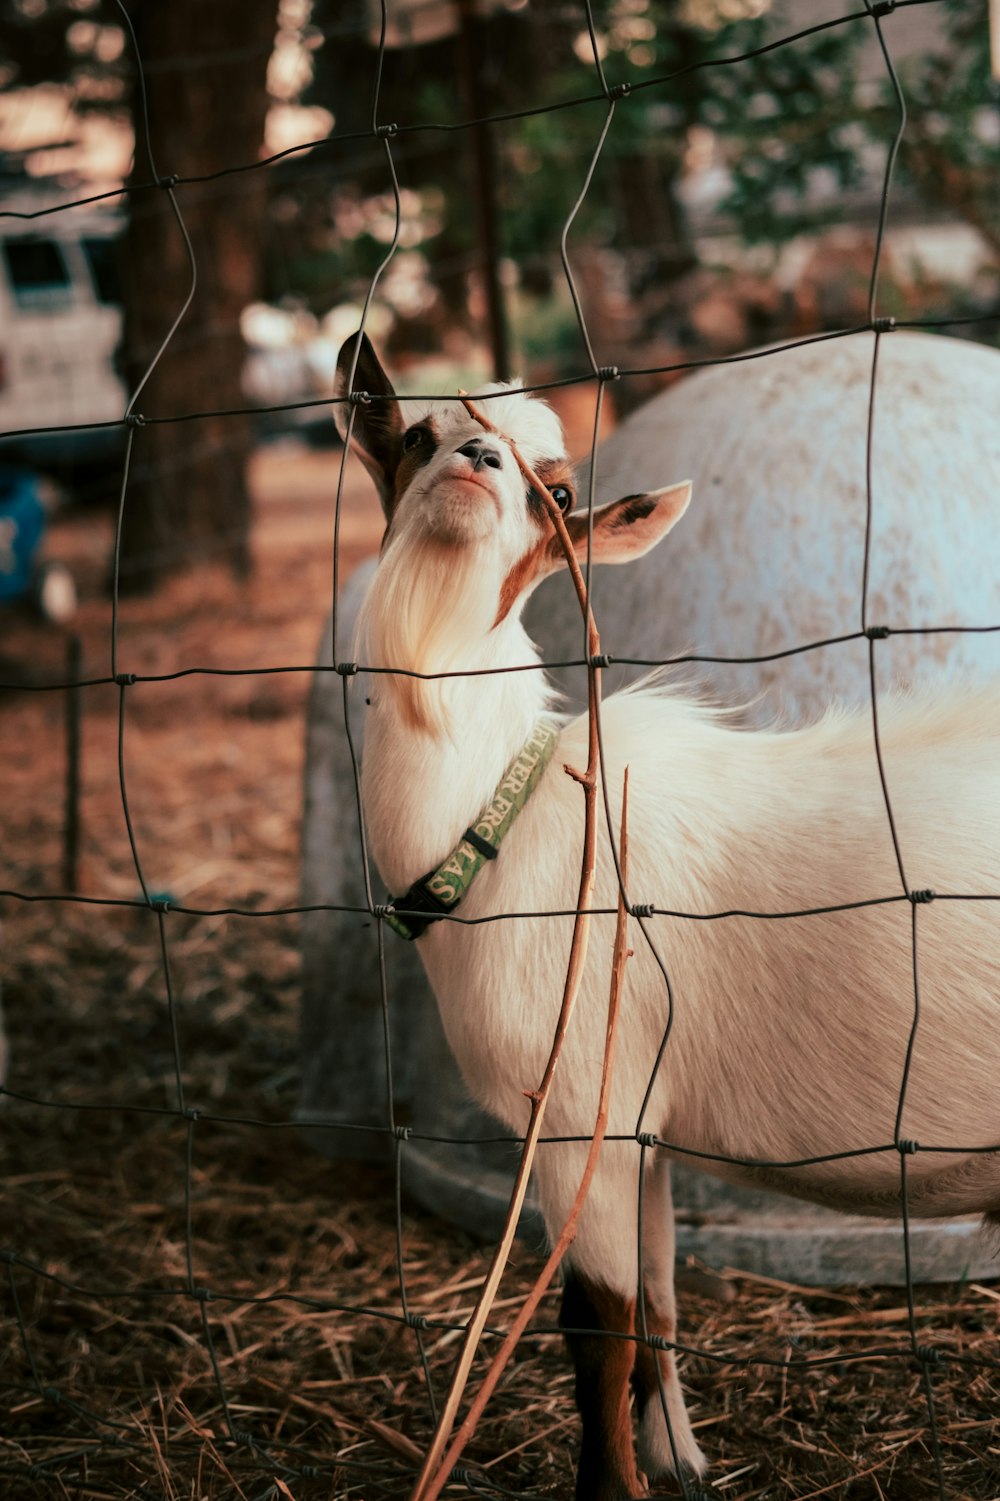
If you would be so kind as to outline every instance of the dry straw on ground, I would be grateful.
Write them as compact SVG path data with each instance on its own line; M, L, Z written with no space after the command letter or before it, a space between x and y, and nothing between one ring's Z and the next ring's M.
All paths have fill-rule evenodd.
M177 1094L155 916L146 912L4 902L4 977L13 1089L60 1107L7 1100L1 1112L5 1185L2 1243L48 1275L6 1267L0 1370L0 1495L32 1501L54 1498L358 1498L380 1501L407 1495L433 1426L415 1335L400 1315L392 1170L327 1162L289 1120L296 1105L298 968L295 918L167 917L186 1102L204 1114L193 1126L169 1115ZM704 1353L686 1360L683 1374L717 1494L731 1501L876 1501L937 1495L920 1374L907 1359L859 1360L867 1349L906 1348L906 1302L900 1290L819 1291L736 1277L734 1302L682 1293L681 1338ZM295 903L305 676L183 681L135 689L125 740L133 811L150 882L195 905ZM309 661L327 601L330 555L310 509L326 482L317 464L314 490L262 485L258 577L247 587L202 574L124 612L122 667ZM555 1332L556 1296L547 1297L464 1458L473 1479L446 1492L570 1497L577 1430L569 1370ZM3 885L37 893L58 889L62 707L55 696L6 693L2 700L6 800ZM457 1327L471 1310L491 1250L405 1204L401 1240L410 1312L433 1321L423 1335L432 1383L441 1401L458 1346ZM957 1501L993 1501L1000 1493L999 1372L944 1360L933 1376L947 1496ZM116 693L101 688L87 699L82 887L89 894L135 897L114 767ZM997 1361L1000 1293L968 1284L919 1290L920 1337L950 1355ZM82 614L88 660L100 665L107 630L93 520L80 517L55 528L51 544L72 556L90 599ZM4 655L56 670L62 645L19 615L8 616ZM499 1328L538 1274L539 1256L519 1246L491 1318ZM190 1128L194 1282L218 1295L203 1305L180 1293L187 1275L184 1189ZM32 1365L19 1336L11 1284L28 1334ZM794 1361L831 1356L822 1370L797 1370ZM769 1357L794 1363L783 1370L754 1363Z

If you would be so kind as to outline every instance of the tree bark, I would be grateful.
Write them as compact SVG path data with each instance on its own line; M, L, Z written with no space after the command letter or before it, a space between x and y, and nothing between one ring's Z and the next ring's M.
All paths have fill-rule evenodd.
M196 176L257 159L262 148L267 103L266 73L275 29L275 0L213 0L209 6L190 0L141 0L129 7L145 72L151 150L158 179ZM133 592L154 588L165 576L197 560L222 559L240 577L249 571L250 500L244 468L254 435L252 418L210 416L176 424L151 423L136 428L122 534L121 587ZM240 376L244 353L238 320L245 305L261 295L266 173L253 171L198 184L179 184L171 190L192 245L198 275L192 304L142 389L135 410L148 419L243 406ZM125 364L130 393L135 391L192 287L191 260L167 190L162 187L133 192L124 250ZM136 85L133 110L137 142L132 184L148 183L153 175L146 145L140 92Z

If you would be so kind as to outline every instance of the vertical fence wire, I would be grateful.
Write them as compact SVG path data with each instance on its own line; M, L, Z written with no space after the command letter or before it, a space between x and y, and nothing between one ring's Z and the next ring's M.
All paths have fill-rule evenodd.
M111 898L96 899L101 905L143 908L156 918L159 957L174 1066L175 1104L158 1112L184 1125L183 1167L181 1171L183 1198L183 1248L186 1272L182 1288L155 1289L144 1295L155 1299L170 1292L187 1298L197 1311L197 1320L222 1410L229 1444L271 1468L271 1472L295 1480L339 1476L337 1496L363 1494L366 1487L391 1483L399 1468L369 1463L341 1453L333 1460L297 1451L240 1427L219 1359L209 1306L224 1302L268 1302L271 1295L248 1298L245 1294L198 1284L198 1258L194 1231L196 1127L201 1119L211 1120L213 1115L188 1104L183 1081L183 1050L175 999L176 994L168 932L174 914L202 915L198 907L174 905L155 895L147 884L129 805L126 774L125 731L128 694L137 682L158 682L177 674L139 674L120 671L119 572L122 533L125 525L133 448L138 433L147 423L177 421L179 414L138 414L137 402L154 370L176 336L194 297L198 274L197 261L180 204L185 184L211 182L234 172L261 170L287 155L286 151L259 163L237 164L197 177L159 177L152 150L144 68L126 6L115 0L133 53L139 87L141 139L150 174L149 183L134 185L129 192L166 192L177 232L182 237L190 270L190 284L181 308L175 313L171 326L128 400L122 420L127 435L115 531L111 623L111 675L62 686L75 691L112 682L118 689L118 772L122 814L143 902L121 903ZM899 0L899 5L864 0L864 9L813 26L735 57L716 59L698 66L727 66L837 25L871 23L897 105L897 120L886 158L869 284L867 320L862 329L849 329L787 344L764 354L768 358L780 357L781 349L865 331L874 334L867 412L864 557L860 593L860 630L836 638L840 644L867 640L873 746L888 827L902 889L900 897L882 897L879 901L909 903L910 945L913 986L912 1024L907 1041L891 1141L870 1144L860 1152L846 1152L808 1159L811 1163L892 1150L899 1158L902 1238L908 1318L906 1349L889 1343L854 1358L911 1359L916 1363L926 1405L927 1423L938 1498L948 1501L947 1478L939 1440L939 1427L932 1373L943 1357L940 1351L920 1343L918 1303L911 1262L908 1162L920 1150L946 1150L943 1145L913 1142L904 1136L907 1087L920 1024L919 907L934 898L933 892L909 888L891 797L891 768L885 765L879 727L879 696L877 680L877 644L891 633L888 626L871 624L869 617L869 587L872 538L878 475L877 451L880 341L894 330L895 321L878 316L878 288L893 176L906 124L906 101L883 31L882 20L893 10L918 0ZM408 1294L402 1192L406 1142L416 1134L396 1120L392 1026L392 1004L385 963L386 907L376 899L364 821L360 764L352 715L352 689L366 669L365 664L338 657L337 630L340 593L340 524L347 455L359 405L383 398L354 389L361 343L357 344L347 387L347 440L339 469L334 501L331 593L333 618L332 659L326 669L341 676L343 729L349 749L353 776L353 794L357 807L357 856L364 887L364 907L353 909L374 919L374 965L381 1013L386 1085L384 1134L391 1143L393 1166L396 1279L400 1312L366 1309L368 1317L403 1324L413 1335L427 1393L428 1422L436 1422L437 1405L430 1362L424 1336L432 1321L413 1312ZM665 1141L646 1129L646 1117L658 1070L669 1048L676 1004L667 962L650 927L651 919L660 910L654 903L633 904L627 891L620 864L605 769L599 703L596 708L602 796L610 850L616 865L618 884L628 909L663 976L665 1027L632 1139L637 1147L637 1184L638 1216L636 1238L639 1273L639 1327L633 1338L650 1349L658 1379L660 1399L671 1445L677 1455L658 1356L664 1348L708 1361L731 1363L729 1358L650 1332L646 1314L643 1269L643 1201L648 1153L663 1146L679 1157L709 1158L711 1154L693 1152L682 1143ZM606 384L632 372L601 366L572 267L570 240L575 222L591 189L620 104L624 106L631 92L629 83L609 84L602 59L591 0L581 0L582 19L588 31L599 93L582 100L569 100L551 108L571 109L582 103L604 102L605 113L578 195L561 229L560 259L589 369L575 380L594 384L595 402L588 501L591 520L596 496L599 459L598 443ZM56 1385L46 1386L19 1291L19 1280L31 1278L39 1285L71 1286L62 1278L20 1254L15 1241L0 1253L7 1266L11 1313L27 1361L32 1389L55 1408L71 1412L91 1430L103 1435L106 1443L141 1449L145 1436L76 1402ZM368 133L309 144L322 151L357 140L373 141L382 148L394 217L392 241L369 280L360 325L364 330L382 278L399 250L403 227L400 183L392 147L393 141L409 131L424 129L465 131L484 122L467 120L453 126L427 120L406 128L380 121L380 98L387 51L388 8L385 0L379 0L380 29L372 87L371 122ZM504 1496L515 1495L485 1471L463 1468L456 1478L472 1494ZM783 1360L754 1357L747 1363L786 1373L793 1364L797 1374L824 1368L826 1358ZM729 358L684 361L661 369L695 368L730 362ZM759 1164L746 1158L719 1156L716 1161L755 1166L794 1167L800 1163ZM493 124L546 112L539 108L494 116L487 123ZM72 1482L79 1455L72 1449L62 1455L64 1473ZM334 1313L337 1306L290 1292L283 1295ZM743 915L769 919L797 920L806 914L794 912ZM113 1301L122 1291L98 1287L89 1290L92 1296ZM262 908L227 908L238 916L257 917L268 915ZM782 655L813 650L830 643L809 642L790 647ZM699 1493L682 1474L680 1481L681 1494L692 1499ZM24 892L9 889L1 894L15 900L37 900ZM583 657L575 664L592 671L601 664L588 660L585 641ZM462 1325L433 1320L434 1330L461 1330ZM586 582L589 595L592 562L589 538L586 563ZM997 893L971 893L964 899L997 900ZM6 1091L11 1106L30 1097ZM701 920L705 914L673 913L674 918ZM55 901L86 900L69 894L46 899ZM63 1109L57 1099L31 1102ZM843 910L843 906L812 908L817 913ZM735 657L724 660L751 663L761 658ZM205 413L183 414L182 421L196 420ZM72 200L62 208L96 200L92 198ZM963 319L925 321L929 327ZM88 1109L117 1109L95 1101ZM979 625L968 629L998 630L996 625ZM660 82L667 84L687 70L681 70ZM310 1122L297 1122L298 1129L310 1130ZM757 353L730 358L759 358ZM920 320L911 320L907 326L921 326ZM285 409L277 406L263 409L277 412Z

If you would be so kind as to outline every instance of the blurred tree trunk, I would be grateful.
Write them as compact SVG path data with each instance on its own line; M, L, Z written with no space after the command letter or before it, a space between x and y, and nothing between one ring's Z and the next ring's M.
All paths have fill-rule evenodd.
M268 99L266 77L276 21L275 0L169 0L141 0L129 6L145 70L152 152L158 177L199 175L255 160L261 152ZM210 416L189 423L141 426L135 433L123 532L121 581L124 591L149 590L168 574L197 560L221 558L241 577L249 571L250 500L244 472L253 437L252 418ZM153 417L245 405L239 382L244 351L238 321L244 305L261 295L262 235L266 201L266 173L253 171L173 190L193 248L198 280L192 304L138 398L135 411ZM166 190L149 189L132 194L124 260L126 374L133 392L189 293L192 277L189 256ZM133 106L137 141L133 183L151 179L138 88Z
M677 189L681 173L680 153L654 156L633 152L617 157L614 186L621 242L628 247L629 279L633 296L643 298L651 291L661 291L698 265L698 257Z

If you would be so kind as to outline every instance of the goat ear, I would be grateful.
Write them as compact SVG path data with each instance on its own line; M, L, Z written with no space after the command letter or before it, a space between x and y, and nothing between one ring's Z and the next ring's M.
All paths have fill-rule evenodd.
M690 481L684 481L665 489L626 497L595 511L589 528L587 514L571 514L565 518L565 524L578 559L582 565L587 556L589 534L592 541L592 560L599 563L622 563L642 556L661 540L686 510L693 489ZM496 624L503 620L518 601L523 601L542 579L566 566L566 556L560 539L549 529L549 534L527 553L508 575L502 586Z
M345 341L338 357L334 388L334 419L342 439L346 440L350 428L352 445L376 484L384 511L389 517L403 421L393 386L384 371L367 336L360 331ZM353 428L349 427L352 404L347 399L352 392L364 392L375 399L355 406Z
M684 481L661 490L626 497L595 511L590 529L586 513L571 514L565 521L576 552L581 561L587 557L588 531L592 539L592 560L599 563L622 563L641 557L662 539L685 512L691 496L691 481ZM547 545L557 563L563 550L554 537Z

